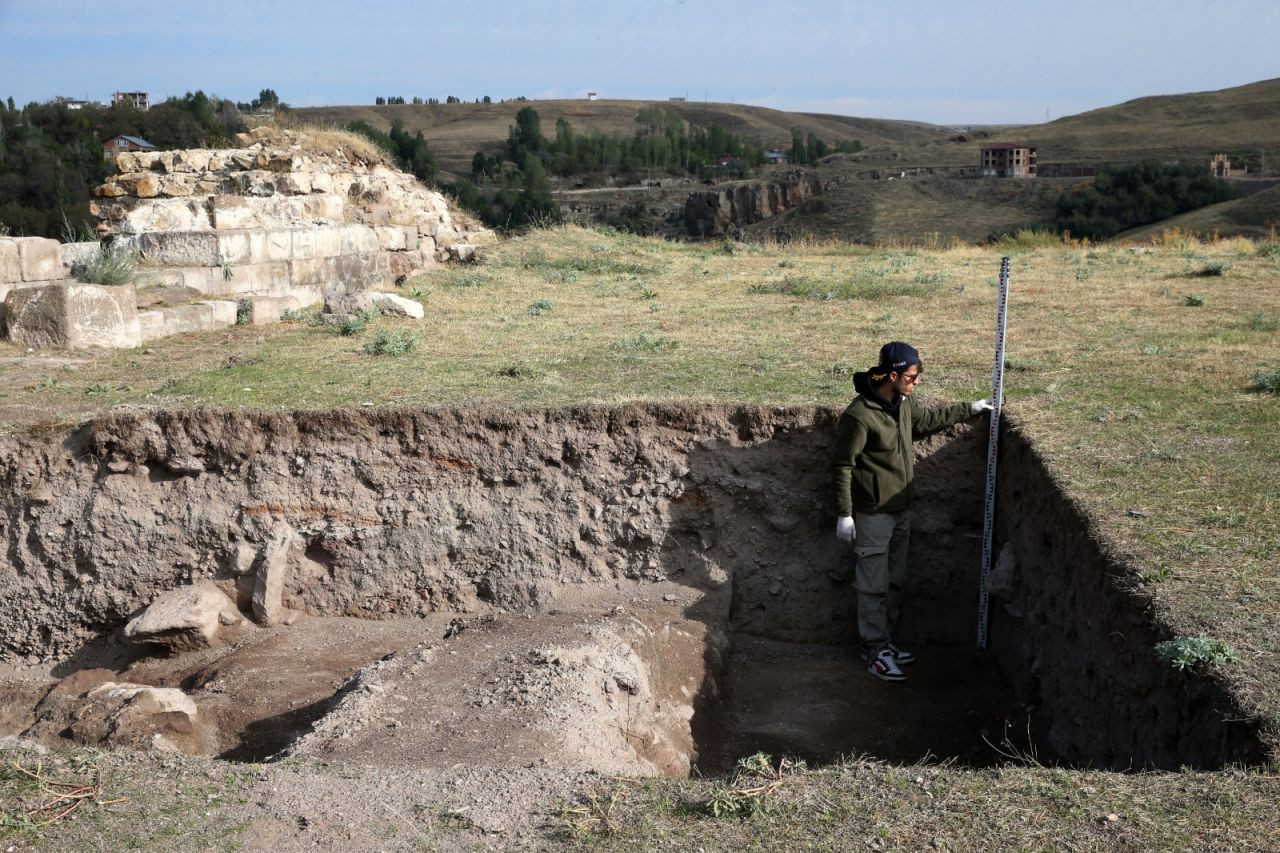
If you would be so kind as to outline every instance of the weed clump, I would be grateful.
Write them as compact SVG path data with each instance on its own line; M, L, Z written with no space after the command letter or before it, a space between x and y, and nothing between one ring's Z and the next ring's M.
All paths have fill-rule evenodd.
M1207 263L1190 275L1196 277L1220 277L1225 275L1231 268L1231 263L1224 261L1216 261Z
M401 355L414 351L417 347L419 341L417 336L404 330L398 329L381 329L369 340L363 345L363 350L366 354L375 355L389 355L394 356Z
M110 286L130 284L134 279L138 265L138 254L133 250L115 247L102 242L95 251L88 253L72 263L71 270L72 277L81 282Z
M1260 370L1255 373L1251 390L1261 392L1280 394L1280 369L1273 369L1269 368Z
M1012 234L1003 234L992 241L994 247L1004 251L1024 251L1056 247L1063 243L1063 238L1057 233L1051 230L1039 228L1022 228Z
M553 301L545 299L539 299L529 305L527 311L530 316L539 316L548 313L554 309L555 305Z
M1155 653L1159 659L1180 671L1221 666L1238 660L1238 655L1228 644L1215 638L1203 635L1181 636L1156 644Z
M236 319L236 325L249 325L252 321L254 303L252 297L244 297L237 302Z
M702 805L704 812L716 818L734 818L745 819L767 813L769 808L769 798L782 784L787 773L801 772L808 769L803 761L785 758L780 759L775 768L771 757L762 751L738 760L728 782L717 781L712 784L708 798Z
M1206 303L1206 299L1204 295L1195 293L1185 295L1183 305L1190 307L1203 307Z
M656 336L649 332L640 332L638 334L620 339L615 346L620 350L657 352L661 350L672 349L678 347L678 341L664 336Z
M369 322L380 315L378 308L372 308L365 310L357 311L356 313L342 316L335 324L340 336L353 336L363 331Z

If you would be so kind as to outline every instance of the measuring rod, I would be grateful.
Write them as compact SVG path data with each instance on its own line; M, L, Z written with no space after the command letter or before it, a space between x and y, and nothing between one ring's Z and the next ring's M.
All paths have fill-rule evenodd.
M992 558L994 516L1000 415L1002 406L1002 393L1005 358L1005 346L1010 258L1006 256L1001 259L991 400L992 408L990 413L984 507L984 520L979 590L979 614L977 644L977 649L986 649L988 642L989 602L988 579Z

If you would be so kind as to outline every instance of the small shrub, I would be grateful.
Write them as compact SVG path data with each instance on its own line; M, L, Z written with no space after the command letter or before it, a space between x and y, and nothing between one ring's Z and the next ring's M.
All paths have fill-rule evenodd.
M1092 270L1087 267L1077 267L1074 271L1074 276L1076 280L1082 282L1087 281L1092 278Z
M653 300L657 298L658 294L656 291L649 288L642 288L639 297L642 300Z
M1218 277L1223 276L1231 269L1231 263L1224 261L1216 261L1207 263L1191 275L1197 277Z
M1168 352L1168 348L1160 344L1148 344L1141 347L1141 352L1146 355L1160 355Z
M655 352L666 349L672 349L678 347L678 341L662 336L656 336L649 332L642 332L633 336L621 338L614 346L618 349L623 350Z
M544 299L539 299L529 305L527 311L530 316L539 316L553 310L556 304L550 300Z
M1255 373L1253 383L1251 390L1261 392L1280 394L1280 369L1268 369L1259 370Z
M1184 297L1184 305L1191 307L1200 307L1205 305L1207 299L1201 294L1189 294Z
M1180 671L1202 668L1217 667L1238 660L1238 655L1229 645L1218 639L1202 635L1196 636L1181 636L1159 643L1155 647L1155 653L1159 659Z
M1258 245L1256 251L1258 255L1271 259L1280 259L1280 242L1268 241Z
M1012 234L1002 234L992 241L995 247L1002 250L1031 250L1056 247L1062 244L1063 240L1058 234L1050 230L1039 228L1023 228Z
M252 321L254 303L252 297L246 297L239 300L237 304L236 321L236 325L249 325Z
M1280 316L1266 312L1259 312L1250 316L1248 323L1250 329L1254 331L1263 332L1274 332L1280 330Z
M363 347L364 352L371 355L401 355L414 351L418 344L418 336L401 329L380 329Z
M71 269L72 277L81 282L109 286L130 284L136 275L138 264L138 254L134 251L122 248L118 248L102 243L97 250L73 262Z
M378 317L380 313L376 308L360 311L353 314L344 316L337 322L336 326L341 336L353 336L362 331L370 321Z
M543 375L543 371L539 368L534 366L521 364L503 366L495 371L495 375L502 377L520 380L535 379L539 378Z

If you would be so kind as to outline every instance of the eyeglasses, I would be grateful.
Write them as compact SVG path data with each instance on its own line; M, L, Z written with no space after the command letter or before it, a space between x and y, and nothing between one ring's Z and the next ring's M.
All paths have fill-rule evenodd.
M916 374L902 374L900 378L909 384L915 384L921 379L921 373L917 372Z

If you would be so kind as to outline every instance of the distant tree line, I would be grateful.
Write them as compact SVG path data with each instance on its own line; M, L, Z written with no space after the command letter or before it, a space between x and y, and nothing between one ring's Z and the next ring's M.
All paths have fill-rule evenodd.
M377 96L374 103L378 106L389 105L403 105L407 103L403 96ZM413 96L410 102L414 105L436 105L440 103L439 98L431 97L424 99L418 96ZM462 103L462 99L456 96L448 95L445 102L449 104L455 104ZM476 98L474 103L491 103L491 97L486 95L481 98ZM522 97L515 100L526 100Z
M1234 198L1236 192L1227 182L1213 176L1201 168L1183 165L1167 165L1151 159L1132 166L1100 169L1092 185L1063 193L1056 202L1055 228L1072 236L1096 240L1108 238L1130 228L1159 221L1180 213Z
M167 100L143 112L126 103L109 106L87 104L76 110L58 103L15 105L12 96L0 106L0 227L18 235L60 237L67 222L75 229L89 225L88 202L92 188L101 183L114 167L103 157L103 143L122 134L139 136L160 149L226 147L233 144L235 134L246 129L236 103L198 91ZM275 98L276 109L285 107Z

